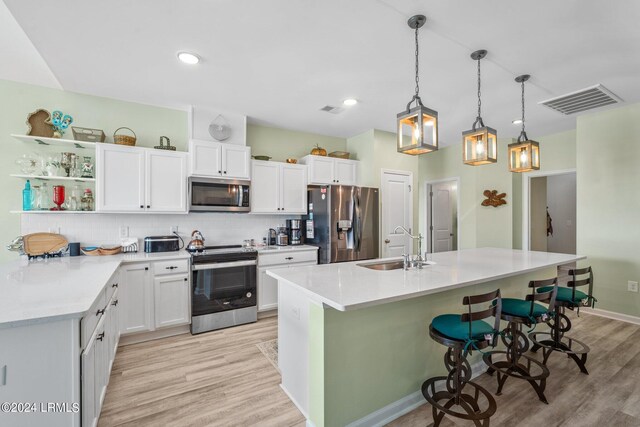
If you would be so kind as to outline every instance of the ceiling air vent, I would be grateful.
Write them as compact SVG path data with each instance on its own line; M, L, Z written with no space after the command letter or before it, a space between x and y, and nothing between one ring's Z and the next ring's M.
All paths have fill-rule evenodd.
M622 100L610 91L600 84L550 99L539 103L559 112L566 115L573 114L621 102Z
M324 111L333 114L339 114L343 112L344 110L344 108L327 105L323 107L319 110Z

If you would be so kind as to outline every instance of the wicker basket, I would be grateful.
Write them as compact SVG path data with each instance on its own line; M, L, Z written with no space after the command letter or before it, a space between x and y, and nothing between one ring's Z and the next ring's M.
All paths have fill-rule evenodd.
M113 135L114 143L120 145L135 146L136 141L137 137L134 131L131 129L127 127L123 127L116 129L116 130ZM126 129L130 131L135 136L121 135L117 135L117 132L122 129Z
M339 151L335 151L328 154L329 157L344 159L348 159L350 158L350 154L349 152Z

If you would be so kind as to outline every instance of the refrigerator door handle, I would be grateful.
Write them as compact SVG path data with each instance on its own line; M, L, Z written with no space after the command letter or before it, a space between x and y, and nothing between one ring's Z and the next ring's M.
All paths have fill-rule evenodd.
M362 228L360 223L361 219L360 203L360 199L359 194L356 194L354 201L355 202L354 217L354 227L355 247L355 251L359 252L361 247L362 233Z

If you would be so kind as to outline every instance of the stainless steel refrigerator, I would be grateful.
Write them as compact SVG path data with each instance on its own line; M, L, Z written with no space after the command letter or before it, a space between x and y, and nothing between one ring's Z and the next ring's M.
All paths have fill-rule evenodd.
M335 185L328 186L308 186L308 214L306 218L306 243L319 247L319 263L322 264L371 259L378 258L379 244L379 229L378 225L379 211L379 189L363 187Z

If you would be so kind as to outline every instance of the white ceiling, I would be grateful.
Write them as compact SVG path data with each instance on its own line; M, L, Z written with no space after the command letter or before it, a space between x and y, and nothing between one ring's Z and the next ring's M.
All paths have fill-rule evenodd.
M421 94L425 105L439 112L442 145L459 142L460 132L469 128L476 116L475 64L468 55L481 47L490 51L483 63L483 118L503 137L516 137L520 130L510 122L520 115L520 87L512 79L523 72L533 76L527 88L527 131L531 138L575 127L575 117L566 117L536 104L541 100L600 83L628 102L640 102L640 24L640 2L633 0L539 0L431 1L403 0L261 0L146 0L74 1L4 0L11 11L65 90L180 108L196 104L248 115L252 122L346 138L372 128L394 131L396 113L402 110L413 94L414 50L412 30L405 23L412 14L424 13L429 19L420 34ZM338 105L349 96L362 101L338 116L319 111L326 104ZM177 62L176 53L182 49L198 53L204 60L195 67Z

